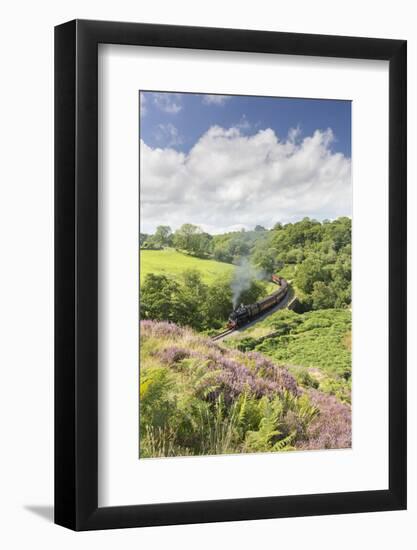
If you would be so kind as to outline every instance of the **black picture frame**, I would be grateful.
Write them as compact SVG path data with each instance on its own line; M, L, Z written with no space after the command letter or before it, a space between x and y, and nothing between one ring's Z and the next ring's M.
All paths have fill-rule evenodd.
M212 28L205 28L97 21L74 20L55 27L55 523L76 530L85 530L332 514L406 509L406 41ZM110 507L98 507L98 283L98 45L107 43L212 50L214 56L216 50L345 58L384 60L389 62L389 408L389 489L383 490L235 499Z

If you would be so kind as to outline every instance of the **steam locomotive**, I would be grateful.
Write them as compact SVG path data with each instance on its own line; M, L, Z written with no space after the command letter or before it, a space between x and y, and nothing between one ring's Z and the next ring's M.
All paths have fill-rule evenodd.
M264 312L280 302L286 295L288 291L288 283L284 278L278 275L272 275L272 281L280 286L278 290L259 301L254 304L245 305L241 304L230 314L227 325L228 328L233 329L244 325L263 312Z

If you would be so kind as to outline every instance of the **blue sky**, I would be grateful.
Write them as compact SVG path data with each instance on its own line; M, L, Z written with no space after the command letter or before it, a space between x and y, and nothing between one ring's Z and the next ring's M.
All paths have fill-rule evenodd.
M331 145L331 151L343 153L347 157L351 157L351 102L325 99L306 99L241 96L209 96L201 94L184 93L178 94L157 94L150 92L142 92L142 100L145 104L145 116L141 117L140 134L146 144L152 147L171 147L187 153L210 126L216 125L226 128L238 126L244 134L250 135L262 129L272 128L280 139L285 138L291 128L300 128L299 138L310 135L317 129L324 130L331 128L335 138ZM164 131L161 126L174 125L178 133L173 137L168 130Z
M144 232L153 232L158 224L168 224L174 230L185 222L197 224L204 230L213 233L252 228L259 224L269 228L279 221L283 223L296 221L306 216L321 220L351 215L351 102L347 101L155 92L140 92L140 153L141 227Z

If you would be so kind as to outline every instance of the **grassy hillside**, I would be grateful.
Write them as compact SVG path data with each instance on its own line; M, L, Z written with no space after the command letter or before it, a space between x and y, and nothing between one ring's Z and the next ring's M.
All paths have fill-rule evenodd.
M141 362L140 383L140 457L150 457L219 454L226 453L287 451L297 449L348 448L351 444L351 417L350 406L313 388L301 388L286 367L258 352L243 353L237 350L228 350L190 329L164 322L142 321L140 355Z
M316 387L323 391L333 394L345 401L350 401L351 383L351 311L344 309L331 309L307 312L301 315L285 310L276 312L263 321L231 338L226 342L229 346L244 351L255 350L263 353L277 361L285 363L296 377L299 383L307 387Z
M205 283L211 283L225 276L231 276L234 270L234 265L213 260L196 258L184 253L182 253L170 248L160 250L140 250L140 278L142 283L147 273L162 274L168 276L177 277L186 270L191 269L197 269L201 274L202 278Z

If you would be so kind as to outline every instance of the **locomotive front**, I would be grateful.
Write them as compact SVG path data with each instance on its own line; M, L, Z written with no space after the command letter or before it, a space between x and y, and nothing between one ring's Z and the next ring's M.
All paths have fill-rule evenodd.
M248 307L242 304L240 306L233 310L229 317L227 325L228 328L236 328L243 325L247 323L250 317L250 313Z

